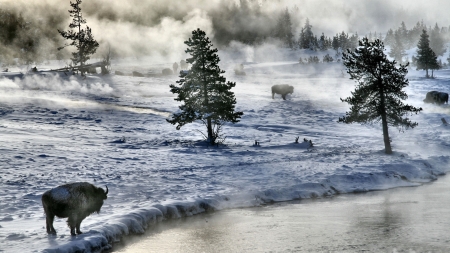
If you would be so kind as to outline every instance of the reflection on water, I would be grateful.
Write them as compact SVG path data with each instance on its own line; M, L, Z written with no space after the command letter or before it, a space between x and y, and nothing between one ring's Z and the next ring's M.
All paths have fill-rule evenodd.
M229 210L161 223L134 242L130 239L126 240L125 248L116 248L116 252L450 252L450 177L446 176L433 183L415 188L407 188L353 195L343 195L330 199L300 201L295 203L285 203L255 208Z

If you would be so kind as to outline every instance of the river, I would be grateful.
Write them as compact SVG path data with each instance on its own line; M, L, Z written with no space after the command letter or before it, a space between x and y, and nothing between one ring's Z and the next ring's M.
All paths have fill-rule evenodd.
M450 176L445 176L432 183L418 187L400 188L383 191L354 194L346 194L327 199L318 199L281 203L259 207L219 211L161 223L150 229L144 235L127 238L123 243L114 246L114 252L128 253L151 252L450 252Z

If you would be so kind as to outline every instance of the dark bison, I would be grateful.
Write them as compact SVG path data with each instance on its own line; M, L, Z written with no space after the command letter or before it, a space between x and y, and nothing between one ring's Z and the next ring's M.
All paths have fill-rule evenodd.
M281 94L282 97L285 101L286 99L286 95L288 94L292 94L294 90L294 87L286 84L279 84L277 85L273 85L271 89L272 91L272 97L274 100L274 94Z
M46 228L48 234L56 234L56 230L53 226L54 217L56 216L62 218L68 217L67 223L70 228L71 235L81 234L80 225L83 219L95 212L99 213L105 199L107 199L108 189L106 186L106 191L103 189L86 182L79 182L77 183L71 183L59 186L45 192L42 197L42 202L46 217Z
M423 102L428 103L438 104L438 105L447 103L448 105L448 97L449 97L448 93L441 92L437 91L431 91L426 94L426 97L423 101Z

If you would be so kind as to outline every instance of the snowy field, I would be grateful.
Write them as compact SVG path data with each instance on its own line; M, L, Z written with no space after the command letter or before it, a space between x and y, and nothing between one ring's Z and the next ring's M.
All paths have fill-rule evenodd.
M419 123L418 127L402 132L390 127L394 155L385 155L381 126L337 123L339 117L344 116L349 106L338 99L348 97L356 84L348 78L341 64L320 64L314 67L296 64L298 58L274 62L245 63L246 76L233 75L233 62L222 56L221 68L227 71L225 75L228 81L236 82L235 93L237 101L236 109L245 113L238 124L224 126L225 144L216 148L202 144L204 126L197 123L186 125L179 131L165 120L180 106L168 87L179 79L176 75L170 76L135 77L114 75L104 76L90 76L84 80L80 78L46 73L24 74L21 79L11 76L0 79L0 252L85 252L106 250L122 237L131 233L141 233L149 226L162 220L192 215L206 211L260 205L273 202L306 198L329 197L337 194L389 189L394 187L417 186L434 180L450 170L450 127L442 124L441 117L450 121L448 105L440 106L422 103L426 92L433 90L450 92L450 71L443 70L435 72L436 79L424 79L424 71L409 70L408 104L424 108L422 113L412 116L412 120ZM109 186L109 195L99 214L92 214L81 223L82 235L72 237L64 219L55 219L56 236L47 236L41 196L45 191L62 184L80 181L90 182L100 187ZM153 63L124 61L113 63L112 68L129 74L133 71L160 73L162 68L170 67L171 63ZM294 93L284 102L278 94L272 100L270 88L275 84L289 84L295 87ZM313 142L313 148L302 142L304 138ZM298 136L301 143L293 143ZM255 139L260 145L254 146Z

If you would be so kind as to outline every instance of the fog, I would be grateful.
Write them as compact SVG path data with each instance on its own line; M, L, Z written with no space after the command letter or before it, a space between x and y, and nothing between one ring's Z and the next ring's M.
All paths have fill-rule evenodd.
M320 35L323 31L328 37L342 31L363 35L372 32L384 33L390 28L397 28L403 20L409 29L422 19L429 27L437 23L441 26L448 26L450 21L446 12L450 7L450 2L436 0L423 2L376 0L358 1L360 0L340 1L320 0L316 1L268 0L241 0L237 1L217 0L189 0L181 2L176 0L155 1L151 0L137 0L119 1L98 0L94 1L85 1L81 4L82 12L93 32L95 38L101 45L96 56L100 58L110 46L116 56L134 56L151 55L155 61L174 61L185 57L184 51L186 47L183 42L189 38L192 31L197 28L203 29L217 47L226 47L232 45L234 38L243 41L256 42L266 39L273 29L280 14L287 8L291 15L295 37L298 37L300 30L308 18L315 34ZM40 41L42 48L46 48L50 54L52 48L60 47L63 42L56 30L67 30L71 20L67 11L70 7L69 1L53 0L32 1L22 0L1 0L0 8L11 10L22 15L28 21L40 26L40 34L50 39Z

